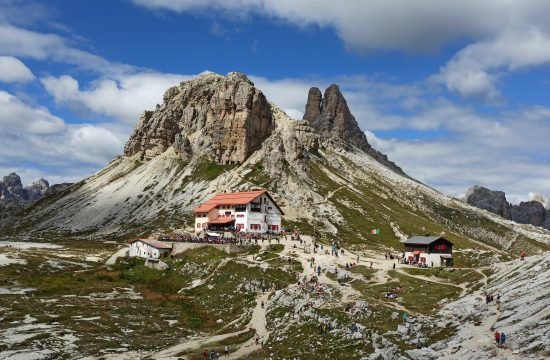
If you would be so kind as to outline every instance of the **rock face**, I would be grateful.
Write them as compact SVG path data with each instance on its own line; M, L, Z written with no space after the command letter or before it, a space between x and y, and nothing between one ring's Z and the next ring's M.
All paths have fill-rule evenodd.
M507 219L511 219L510 208L511 205L507 202L505 193L501 191L493 191L477 185L473 185L468 190L465 197L466 202L471 205L488 211L501 216Z
M493 191L477 185L474 185L468 189L464 200L471 205L488 211L519 223L525 224L529 224L550 229L550 210L545 209L544 205L537 201L532 201L522 202L518 205L512 205L508 203L504 192L500 191Z
M15 214L33 202L41 199L45 196L49 188L49 184L45 179L40 179L34 182L29 186L23 187L20 177L15 173L10 173L0 181L0 225L4 224L8 224L14 221Z
M328 141L336 144L349 150L354 147L359 149L366 153L384 165L398 173L403 174L402 169L388 159L387 156L373 149L368 142L365 134L360 128L355 118L350 111L346 101L338 86L334 84L326 88L324 97L321 96L321 92L318 88L314 87L309 90L307 103L305 109L305 113L303 117L312 127L318 131L323 141Z
M125 156L140 154L141 159L149 160L163 153L171 146L186 161L194 154L203 155L214 160L219 164L235 164L244 162L253 152L260 148L264 140L270 136L275 127L270 105L264 96L245 75L238 73L230 73L226 76L207 74L169 89L164 93L164 102L154 111L145 111L141 117L124 149Z

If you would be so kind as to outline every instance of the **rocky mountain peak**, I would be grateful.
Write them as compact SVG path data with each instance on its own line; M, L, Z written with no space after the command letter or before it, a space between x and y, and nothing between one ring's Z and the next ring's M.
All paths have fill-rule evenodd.
M232 72L225 76L214 74L206 74L171 88L165 92L163 104L157 106L156 110L144 112L141 117L125 147L125 156L139 154L141 159L148 160L158 156L171 147L186 161L194 154L203 155L216 161L221 164L242 163L270 136L275 127L270 104L265 97L243 73Z
M468 204L488 211L519 223L543 227L550 230L550 213L541 202L535 200L531 201L522 202L518 205L512 205L507 201L505 192L499 191L495 191L476 185L472 185L468 190L465 196L465 200Z
M347 102L338 85L332 83L325 91L324 96L321 95L321 91L316 87L312 87L309 91L303 119L307 121L309 125L318 131L322 141L328 141L334 143L347 149L358 148L397 173L404 174L401 168L394 163L388 160L387 156L372 148L368 142L365 134L360 128L355 118L348 107Z
M501 216L507 219L511 219L510 209L510 205L507 201L505 193L501 191L493 191L478 185L473 185L468 190L465 196L465 201L469 204L496 214Z
M3 180L4 185L8 188L22 188L22 185L20 176L14 172L13 172L4 177Z

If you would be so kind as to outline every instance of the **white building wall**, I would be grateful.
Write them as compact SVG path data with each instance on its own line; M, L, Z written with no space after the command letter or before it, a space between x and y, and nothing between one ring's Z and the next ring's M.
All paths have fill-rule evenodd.
M129 252L129 257L156 258L160 258L162 253L166 257L169 253L169 249L158 249L152 246L141 241L136 241L131 244Z
M420 253L419 255L419 259L423 257L426 258L426 263L428 267L431 267L431 263L433 262L433 266L436 267L440 267L441 265L441 254L436 254ZM411 252L405 252L405 259L407 262L410 256L414 257L417 255L415 255Z

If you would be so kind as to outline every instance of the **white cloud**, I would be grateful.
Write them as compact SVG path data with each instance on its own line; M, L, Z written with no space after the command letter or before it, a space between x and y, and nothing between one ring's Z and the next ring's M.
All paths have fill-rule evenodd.
M248 14L258 14L283 20L298 27L315 26L332 28L349 48L362 54L380 50L399 50L417 52L432 51L457 40L467 40L471 43L459 51L441 70L433 79L444 84L448 89L464 96L495 102L501 100L497 85L502 74L550 63L550 22L546 21L550 10L550 2L546 0L525 0L521 1L503 0L416 0L350 0L337 3L330 0L132 0L136 4L152 9L163 9L178 12L200 12L209 13L216 11L231 15L231 19L241 19Z
M0 56L0 81L9 83L18 82L25 82L33 80L34 76L29 68L22 62L18 59L14 57L10 56Z
M407 0L348 0L337 4L330 0L136 0L132 2L153 9L164 9L178 12L201 11L220 11L228 13L256 13L282 19L297 26L312 25L323 27L332 27L347 45L358 51L368 51L380 49L402 49L415 51L436 48L453 40L465 38L486 38L500 33L502 29L532 25L548 29L546 15L550 9L550 4L544 0L525 0L520 2L507 0L462 0L458 1L422 0L413 1Z
M136 67L109 61L101 57L82 50L70 45L66 39L58 35L38 32L25 29L8 24L0 24L0 55L7 55L40 60L52 60L59 63L70 64L91 71L98 72L104 74L119 74L134 71Z
M46 175L57 174L58 179L65 178L73 180L77 177L82 177L91 173L103 166L116 155L121 153L123 144L117 135L106 127L83 124L67 124L60 118L51 114L46 108L30 106L13 95L0 90L0 127L2 131L0 138L0 148L2 148L2 157L0 157L0 169L5 169L10 171L25 172L24 168L30 174L41 174ZM32 180L27 177L26 181Z
M530 31L519 33L506 34L498 38L474 43L461 50L443 67L438 75L434 76L434 80L445 83L448 89L459 93L464 96L493 100L500 96L495 84L501 75L515 71L543 65L550 64L550 34L544 33L537 29L531 29Z
M89 88L84 90L80 88L78 81L72 77L66 75L58 77L49 76L41 79L42 83L47 91L52 95L58 104L65 104L82 107L94 113L115 118L122 121L133 124L138 120L141 112L146 109L153 109L157 103L161 103L163 94L169 87L177 85L182 81L194 76L151 72L140 72L127 75L122 75L112 78L104 78L93 82Z

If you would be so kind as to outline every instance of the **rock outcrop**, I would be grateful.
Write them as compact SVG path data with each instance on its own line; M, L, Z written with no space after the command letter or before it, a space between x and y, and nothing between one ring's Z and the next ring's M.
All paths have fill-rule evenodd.
M483 209L501 216L506 219L511 219L510 207L511 205L507 202L505 193L501 191L493 191L477 185L473 185L468 190L465 196L465 201L469 204L478 208Z
M326 89L323 97L320 90L314 87L309 90L308 97L303 118L315 129L319 132L322 141L328 141L349 150L354 147L363 151L376 160L399 174L403 174L402 169L388 159L387 156L372 148L368 142L365 134L360 128L355 118L351 112L343 95L337 85L333 84Z
M32 183L30 186L24 187L19 176L13 172L4 177L2 182L0 180L0 225L12 223L16 214L30 204L43 198L46 194L49 188L49 182L43 179L40 179Z
M264 96L244 74L230 73L226 76L207 74L190 81L183 82L178 86L168 89L164 95L164 102L154 111L145 111L141 117L124 149L125 156L140 154L141 159L149 160L163 153L172 146L185 162L194 154L203 155L214 160L220 164L242 163L255 151L260 148L264 140L270 136L275 127L270 105Z
M468 189L464 200L470 205L480 208L501 216L506 219L512 220L518 223L525 224L530 224L536 226L543 227L550 230L550 210L545 209L544 205L538 201L532 201L522 202L518 205L511 205L506 199L505 193L501 191L493 191L477 185L474 185Z

